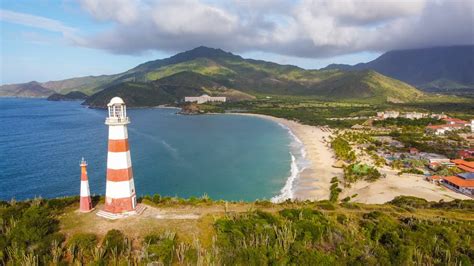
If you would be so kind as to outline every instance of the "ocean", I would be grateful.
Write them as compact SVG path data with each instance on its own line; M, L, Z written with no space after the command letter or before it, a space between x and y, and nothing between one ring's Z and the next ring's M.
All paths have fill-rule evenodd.
M257 199L283 199L292 195L291 186L298 173L297 159L304 151L301 144L287 129L274 122L257 117L221 114L192 116L176 115L177 109L162 108L128 109L131 122L128 127L132 162L137 195L151 195L157 193L164 196L199 197L205 194L214 199L253 201ZM84 107L78 102L51 102L41 99L1 98L0 103L0 200L21 199L40 197L48 198L80 194L80 171L79 162L83 156L87 162L91 194L105 194L105 182L108 128L104 123L106 111Z

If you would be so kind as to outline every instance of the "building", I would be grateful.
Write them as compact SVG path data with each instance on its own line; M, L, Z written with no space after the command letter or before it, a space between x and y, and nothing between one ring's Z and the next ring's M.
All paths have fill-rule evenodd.
M226 102L226 97L213 97L206 94L203 94L203 95L195 97L185 97L185 102L195 102L198 104L202 104L208 102Z
M127 116L126 106L122 99L118 97L113 97L108 105L108 116L106 119L105 124L109 126L107 165L105 206L103 212L97 215L112 219L120 218L123 215L135 214L137 206L136 194L129 146L127 126L130 122Z
M464 120L459 119L455 118L446 117L446 118L441 119L447 123L445 124L454 125L455 125L470 126L470 123Z
M460 159L451 160L451 162L455 164L458 168L466 172L469 172L474 173L474 162L470 162Z
M470 125L471 129L471 133L474 133L474 119L472 120L471 121Z
M442 183L445 186L457 192L473 197L474 195L474 173L462 173L455 176L447 176L443 178Z
M412 155L418 155L419 154L419 150L416 148L413 147L409 149L409 153Z
M458 151L458 157L462 159L474 158L474 149L464 149L466 150L462 150Z
M87 172L87 164L83 157L80 164L81 170L81 176L80 197L80 207L79 211L82 212L88 212L93 211L91 198Z
M382 119L394 118L398 118L400 114L398 111L387 111L383 112L377 112L377 118L384 120Z
M447 118L447 115L443 113L439 114L434 114L434 113L430 115L431 118L440 119L438 120L442 119Z
M441 182L443 178L442 176L432 175L434 176L428 176L427 175L426 180L432 183L437 184L441 183Z
M443 155L432 153L427 153L423 152L418 154L420 159L428 161L428 163L437 163L440 165L448 166L453 165L450 161L450 159Z
M430 133L434 133L436 135L444 135L447 131L461 130L465 128L465 126L460 124L445 124L443 125L430 125L426 127L426 131Z
M402 117L413 120L416 119L420 119L425 117L428 115L425 113L413 112L410 112L403 114Z

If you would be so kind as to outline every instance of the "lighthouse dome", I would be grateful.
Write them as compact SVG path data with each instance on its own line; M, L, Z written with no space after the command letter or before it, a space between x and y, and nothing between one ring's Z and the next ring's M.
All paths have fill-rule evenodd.
M123 98L117 97L113 97L109 103L108 106L114 105L116 104L120 105L125 104L123 100L121 99Z

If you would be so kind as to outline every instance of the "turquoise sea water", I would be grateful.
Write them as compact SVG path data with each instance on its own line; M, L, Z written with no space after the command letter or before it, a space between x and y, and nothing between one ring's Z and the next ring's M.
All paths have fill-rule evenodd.
M175 114L176 109L137 109L128 111L131 121L129 128L129 137L136 190L139 195L158 193L162 195L186 197L208 195L214 199L241 200L269 199L279 194L289 176L292 157L289 152L293 140L286 129L275 123L261 118L233 115L219 115L185 116ZM105 181L108 127L104 124L106 110L87 109L78 102L49 102L45 100L2 98L0 102L0 200L32 198L36 196L53 197L79 194L80 172L79 161L83 155L88 162L88 170L91 194L105 194Z

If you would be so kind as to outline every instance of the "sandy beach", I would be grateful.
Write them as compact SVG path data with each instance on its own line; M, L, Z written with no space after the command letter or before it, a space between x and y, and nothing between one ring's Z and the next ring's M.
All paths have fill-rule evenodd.
M325 129L319 127L304 125L297 122L265 115L253 114L242 114L246 115L259 117L271 120L281 124L288 128L304 145L306 153L306 158L311 164L303 170L293 184L293 192L294 199L303 200L323 200L329 198L330 180L335 176L341 178L343 173L342 169L331 167L336 160L333 152L326 141L332 133L327 128Z
M328 199L330 194L330 182L332 177L336 176L341 179L343 175L342 169L332 167L336 160L334 153L326 141L332 133L326 128L304 125L297 122L265 115L253 114L239 114L259 117L277 122L287 127L304 145L306 152L306 158L311 163L308 167L304 169L293 183L293 198L300 200L321 200ZM441 186L425 181L423 176L410 175L406 174L398 176L396 171L385 167L380 170L386 177L371 183L364 181L360 181L352 184L350 188L344 188L338 199L353 197L350 201L371 204L381 204L390 201L396 197L402 195L413 196L425 199L429 201L437 201L441 200L449 201L455 199L470 199L469 197L455 192Z
M380 169L381 173L387 176L374 182L360 181L352 184L350 188L344 188L339 197L341 199L355 195L350 201L371 204L381 204L390 201L396 197L401 195L412 196L425 199L429 201L437 201L441 200L450 201L456 199L470 199L469 197L426 181L422 175L415 175L403 174L398 177L397 171L384 167L386 168Z

